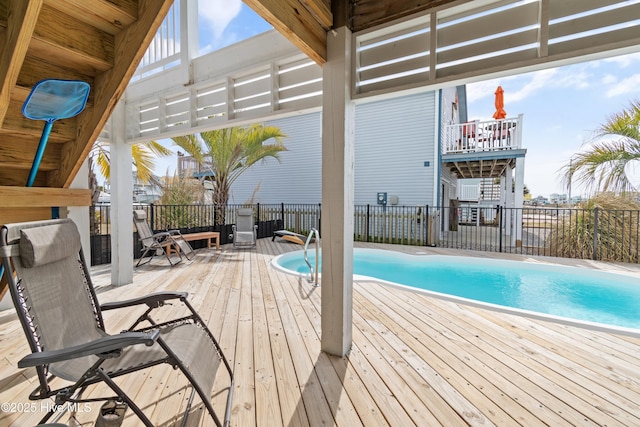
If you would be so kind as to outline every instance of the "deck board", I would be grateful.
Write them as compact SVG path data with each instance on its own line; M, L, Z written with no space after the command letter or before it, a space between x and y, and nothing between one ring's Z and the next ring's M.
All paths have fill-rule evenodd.
M262 238L255 249L198 250L195 259L170 267L158 259L135 270L134 284L120 288L111 287L108 267L93 268L92 273L100 301L118 300L163 290L185 290L219 341L236 375L232 421L232 426L295 426L318 425L356 426L557 425L640 425L640 339L556 324L467 306L368 281L354 283L353 349L344 359L321 352L320 290L302 279L276 271L268 264L277 254L300 249L299 245ZM179 373L167 367L159 367L118 380L159 426L174 426L187 401L189 391ZM0 311L0 403L24 404L35 383L34 369L19 370L15 363L29 351L14 312ZM0 413L0 425L22 426L35 424L41 413ZM115 332L129 325L136 313L104 313L108 331ZM620 271L640 277L640 267L576 261L577 265ZM213 425L199 401L195 403L188 426ZM457 252L438 249L362 244L407 252L452 254ZM93 425L100 404L92 404L89 411L74 414L84 427ZM212 399L217 410L222 414L225 396L215 395ZM139 425L130 410L124 425ZM216 379L216 387L227 387L224 379ZM538 263L557 260L532 258ZM500 256L464 252L472 256ZM102 386L94 386L90 393L97 393ZM168 314L179 307L166 307Z

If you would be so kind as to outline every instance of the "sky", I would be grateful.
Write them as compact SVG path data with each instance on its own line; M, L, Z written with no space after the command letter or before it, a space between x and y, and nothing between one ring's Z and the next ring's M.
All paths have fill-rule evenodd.
M490 120L495 110L494 93L498 85L503 87L505 107L508 117L516 117L523 113L523 148L527 149L525 161L525 182L533 197L540 195L547 197L552 193L565 194L569 191L562 186L559 170L569 162L572 155L585 149L593 138L594 131L612 115L625 109L633 99L640 99L640 54L631 54L624 56L600 60L469 84L467 88L469 119ZM585 190L573 184L572 195L586 195ZM640 174L631 172L636 182L640 183Z
M527 149L525 164L525 182L533 197L541 195L547 197L552 193L565 194L569 191L562 186L559 170L570 161L571 155L582 150L590 140L594 131L611 115L627 107L632 100L640 98L640 53L479 82L467 84L468 120L490 120L494 110L494 93L498 85L503 86L505 109L509 118L523 114L523 148ZM199 37L201 54L213 51L269 30L272 27L240 0L199 0ZM168 162L164 160L158 162L156 173L163 176L169 170L175 170L175 158ZM586 191L574 184L571 196L586 195ZM633 177L640 185L640 167ZM177 151L176 147L169 146L172 150Z

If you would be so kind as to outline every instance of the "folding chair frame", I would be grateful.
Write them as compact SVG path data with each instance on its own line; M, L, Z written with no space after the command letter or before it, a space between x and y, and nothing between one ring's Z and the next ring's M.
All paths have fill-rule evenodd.
M105 331L102 311L146 305L146 310L126 331L67 348L52 350L43 349L39 333L37 321L33 315L25 287L14 268L14 263L22 261L12 259L19 254L19 244L8 241L7 225L0 230L0 250L12 299L32 353L18 362L18 368L36 367L39 386L28 396L32 401L54 397L56 405L62 405L67 402L76 403L114 400L127 403L145 426L154 426L140 408L112 379L157 365L166 363L180 370L192 386L192 391L182 420L185 425L196 392L217 426L229 426L234 385L233 372L218 342L187 299L187 292L160 292L129 300L99 304L81 249L78 254L77 260L82 272L86 292L89 297L97 327ZM213 345L217 357L223 362L230 379L224 419L221 421L215 412L208 395L209 391L203 390L173 349L162 339L160 329L179 327L187 324L195 325L204 332ZM128 346L139 344L150 346L158 343L167 355L145 363L110 373L101 367L108 359L118 358ZM99 359L72 385L51 390L50 381L56 376L48 372L51 363L76 359L93 354ZM182 317L158 323L151 316L151 312L173 301L180 301L190 313ZM114 392L115 396L82 399L82 394L88 385L103 382ZM53 224L71 220L52 220L12 225L29 227ZM39 423L45 424L55 412L53 408ZM145 321L149 326L140 327Z

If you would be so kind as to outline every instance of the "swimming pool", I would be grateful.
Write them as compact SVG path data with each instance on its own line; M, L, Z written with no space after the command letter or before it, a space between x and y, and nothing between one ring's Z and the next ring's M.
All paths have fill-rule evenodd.
M407 287L429 293L435 296L460 302L572 324L576 323L597 328L601 325L608 330L607 325L620 328L620 332L640 333L640 278L589 269L528 262L442 255L410 255L386 250L355 248L354 253L354 279L382 281L396 286ZM273 265L280 270L290 273L308 276L309 270L304 261L302 250L281 255L273 260ZM310 263L314 265L314 253L309 253ZM623 331L630 328L636 331Z

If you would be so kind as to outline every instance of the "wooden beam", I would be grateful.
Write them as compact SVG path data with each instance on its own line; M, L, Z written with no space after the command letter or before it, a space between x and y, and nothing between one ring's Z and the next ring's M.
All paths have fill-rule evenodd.
M16 83L21 68L29 46L30 40L35 28L42 5L42 0L15 0L9 2L7 10L7 23L6 30L3 31L4 37L0 38L1 43L0 56L0 126L4 121L7 112L12 90Z
M0 200L3 200L2 207L9 208L18 208L64 206L91 206L91 193L89 189L47 188L49 187L30 187L0 186Z
M0 168L0 185L5 186L11 186L24 187L27 183L30 166L26 169L17 169L4 167ZM37 174L36 178L33 184L34 187L42 187L46 186L46 177L49 172L42 171Z
M97 76L93 87L94 97L94 108L88 108L78 116L78 136L77 140L64 144L60 170L49 173L49 187L68 187L88 154L93 143L102 131L117 102L125 91L127 85L152 39L172 4L174 0L140 0L137 21L115 37L115 45L114 56L116 60L113 68Z
M93 0L89 2L86 0L46 0L46 3L60 11L67 12L74 18L91 25L110 34L114 35L122 31L128 26L135 22L138 16L138 9L137 0Z
M54 76L59 79L74 80L80 80L89 83L93 88L94 82L94 76L95 72L91 74L85 74L76 69L62 67L58 64L53 63L31 56L27 56L24 62L18 78L17 85L14 89L12 95L12 100L18 100L25 101L32 87L38 82L46 77ZM87 105L93 105L93 92L90 91Z
M246 4L259 14L276 29L284 35L303 52L320 65L325 64L327 55L326 50L327 39L326 31L309 10L298 0L243 0Z
M98 29L89 24L79 21L64 13L45 5L41 10L31 43L29 54L45 60L54 57L58 63L63 62L67 68L79 70L87 74L92 75L112 68L114 60L114 36Z
M29 170L32 166L38 143L37 139L26 137L22 135L14 135L0 134L0 163L4 169L22 169ZM45 152L46 154L41 161L39 170L42 171L54 170L58 167L60 159L60 144L48 144Z
M354 2L352 23L353 27L353 31L358 31L388 22L408 15L427 10L435 9L447 6L453 3L460 4L468 2L470 0L360 0Z
M299 0L322 26L326 30L332 29L333 21L333 16L330 7L331 0Z
M346 27L352 29L351 20L351 5L350 0L331 0L331 9L333 17L333 28Z
M323 256L321 296L321 348L325 352L343 357L350 350L352 343L353 303L354 172L355 116L355 105L351 99L350 87L351 77L352 34L348 28L340 27L329 37L328 44L329 58L323 69L322 161L322 180Z
M12 208L6 208L0 207L0 225L19 222L35 221L42 220L51 219L51 207L34 207Z
M16 100L12 98L9 103L8 111L5 115L4 123L2 127L3 131L28 135L35 137L39 140L44 126L44 121L27 119L22 113L21 109L24 101ZM76 136L76 117L67 119L56 121L52 129L49 139L50 142L60 143L74 139Z

